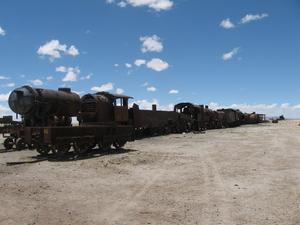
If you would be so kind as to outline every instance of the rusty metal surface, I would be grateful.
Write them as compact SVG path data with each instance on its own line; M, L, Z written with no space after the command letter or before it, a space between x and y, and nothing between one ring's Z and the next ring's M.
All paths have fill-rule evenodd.
M63 88L58 90L39 89L33 88L29 86L24 86L14 90L10 95L8 102L10 107L12 111L20 115L24 118L24 124L27 126L46 126L50 124L55 125L59 124L64 125L70 124L70 117L77 116L80 110L81 102L80 97L75 93L71 92L71 90L67 88Z
M152 105L152 110L145 110L141 109L135 104L130 108L128 102L131 97L123 95L112 94L107 92L100 92L93 94L86 94L80 98L77 94L73 93L68 88L64 88L57 90L35 89L28 86L24 86L12 92L9 99L9 104L12 110L22 115L22 129L15 129L11 134L17 136L20 144L33 147L41 154L47 154L51 152L60 156L67 153L73 146L73 151L77 154L81 154L92 149L98 144L100 150L108 148L112 145L117 149L121 147L128 141L149 136L181 132L200 131L207 129L213 129L236 126L244 124L261 122L266 119L264 114L247 114L235 109L226 109L212 110L207 106L194 104L189 102L176 104L173 111L164 111L158 110L156 105ZM71 126L71 116L76 116L80 126ZM12 118L3 118L2 122L10 122Z

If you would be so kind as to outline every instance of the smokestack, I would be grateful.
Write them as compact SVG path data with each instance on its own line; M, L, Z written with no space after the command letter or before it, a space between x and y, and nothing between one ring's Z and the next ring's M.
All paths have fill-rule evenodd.
M157 106L158 105L154 104L152 106L152 111L157 111Z

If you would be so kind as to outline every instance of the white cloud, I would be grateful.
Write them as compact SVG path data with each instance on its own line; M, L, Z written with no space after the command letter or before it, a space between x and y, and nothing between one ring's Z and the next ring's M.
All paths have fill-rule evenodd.
M117 64L114 64L114 67L119 67L119 64L115 63Z
M8 94L0 94L0 101L3 102L7 102L9 97L10 93L6 93Z
M150 92L155 92L156 91L156 87L152 86L148 86L150 87L147 87L147 91Z
M69 67L67 68L63 66L61 66L56 68L56 72L66 73L65 74L65 76L62 80L62 81L67 82L73 82L77 81L77 77L79 73L80 75L80 71L79 67Z
M67 51L67 55L68 54L72 56L78 56L79 54L79 50L73 45L71 46L70 47Z
M173 4L174 4L172 0L118 0L120 1L112 0L106 0L106 2L110 4L115 3L120 7L124 8L125 7L128 5L130 5L134 7L148 7L155 10L156 11L168 10L172 8Z
M81 77L80 80L90 80L93 74L88 74L88 75Z
M135 60L134 64L139 67L142 65L146 64L146 60L140 59L136 59L138 60Z
M0 26L0 36L5 36L6 35L6 31Z
M0 114L1 116L6 115L14 115L14 113L8 108L1 105L0 106Z
M8 83L4 85L2 86L4 87L15 87L15 83Z
M53 79L53 76L47 76L46 79L47 80L49 81Z
M156 36L158 35L154 35L152 36L148 36L140 37L140 40L142 43L141 51L144 53L149 52L162 52L163 50L163 45L161 41L160 37Z
M67 68L63 66L60 66L56 68L56 72L60 72L64 73L67 72Z
M132 65L128 63L125 63L125 66L128 68L132 68Z
M248 14L241 19L240 23L242 24L251 23L249 22L260 20L269 16L268 14L264 13L263 14L259 15L261 14L252 15L254 14Z
M122 8L126 7L127 5L127 3L123 1L122 1L117 4L117 5Z
M142 109L150 110L152 109L152 105L157 105L157 108L158 110L173 111L174 107L174 104L162 105L160 105L158 100L156 99L151 100L153 101L149 101L145 99L141 100L138 100L134 102L135 104L139 105L139 108Z
M222 20L220 24L220 26L224 28L225 29L230 29L235 27L234 23L229 20L231 19L228 18L223 20Z
M0 76L0 80L7 80L11 78L4 76Z
M63 53L67 55L75 56L79 55L79 53L78 49L74 46L73 45L68 48L69 47L65 44L60 44L59 40L52 40L39 47L37 54L44 57L47 56L49 56L50 60L52 61L56 59L61 58L61 54Z
M117 94L123 94L124 92L124 90L120 88L117 88L116 91Z
M225 61L232 59L237 53L238 55L239 48L235 48L231 51L223 54L222 59Z
M36 80L31 80L30 83L35 86L42 86L43 85L43 81L39 79L34 79Z
M169 68L169 64L166 62L158 58L155 58L151 60L152 61L147 62L147 67L158 72L160 72Z
M177 90L173 89L169 91L169 94L178 94L180 92Z
M138 100L134 102L135 104L139 105L139 108L142 109L148 109L148 110L152 109L152 105L154 105L154 104L158 106L159 104L158 100L156 99L151 100L153 101L149 101L144 99L142 100Z
M114 84L110 82L105 84L104 84L99 87L95 87L97 86L91 88L92 91L99 92L105 92L112 91L114 88Z

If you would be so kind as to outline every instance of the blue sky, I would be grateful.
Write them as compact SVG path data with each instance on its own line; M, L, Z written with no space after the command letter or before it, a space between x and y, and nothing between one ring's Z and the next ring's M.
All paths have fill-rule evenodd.
M57 88L61 86L67 86L82 94L102 90L123 93L135 97L135 101L144 107L148 107L153 103L158 103L162 109L169 109L175 103L183 101L206 104L216 108L226 106L238 107L245 111L255 111L275 115L284 113L290 117L300 117L300 81L300 2L296 0L246 0L242 1L232 0L223 1L217 0L202 1L190 0L91 0L87 1L55 0L50 1L30 0L25 1L3 0L0 4L1 9L0 20L0 83L1 89L0 102L2 114L9 114L6 100L10 91L16 87L26 84L35 85L42 88Z

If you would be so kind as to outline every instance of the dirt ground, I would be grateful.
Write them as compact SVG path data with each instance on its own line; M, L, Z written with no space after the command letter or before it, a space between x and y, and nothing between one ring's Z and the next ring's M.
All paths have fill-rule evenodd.
M122 152L95 154L79 160L56 161L52 159L36 158L36 151L11 152L0 153L0 225L110 225L175 224L231 225L300 225L300 130L299 121L285 121L278 124L249 125L238 128L208 131L204 134L178 134L141 140L127 144Z

